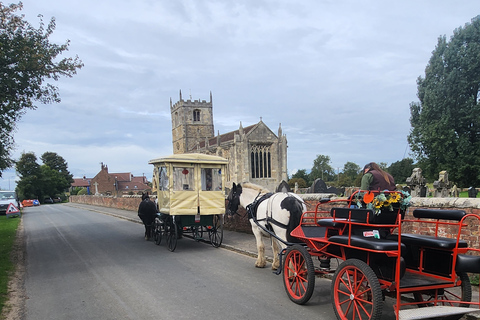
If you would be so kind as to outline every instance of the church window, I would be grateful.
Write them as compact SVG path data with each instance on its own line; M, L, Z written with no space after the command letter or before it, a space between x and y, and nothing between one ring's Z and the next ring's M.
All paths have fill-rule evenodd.
M253 145L251 148L251 174L252 178L271 178L271 160L270 145Z
M200 110L196 109L193 112L193 121L198 122L196 121L200 121Z

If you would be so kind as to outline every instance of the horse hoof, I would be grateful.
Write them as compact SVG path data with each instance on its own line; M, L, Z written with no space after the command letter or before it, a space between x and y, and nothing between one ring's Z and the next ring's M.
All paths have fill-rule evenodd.
M255 267L260 268L265 268L266 264L267 263L257 263L256 262Z

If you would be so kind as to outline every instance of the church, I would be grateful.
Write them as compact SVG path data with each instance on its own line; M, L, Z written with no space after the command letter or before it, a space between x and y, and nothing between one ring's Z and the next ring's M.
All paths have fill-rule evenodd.
M239 183L248 181L262 186L274 192L281 182L288 180L287 171L287 140L279 124L277 135L261 120L257 123L243 128L241 121L238 130L222 134L214 135L212 92L208 100L184 100L180 91L179 101L173 104L170 98L170 104L172 123L172 140L174 153L200 153L220 156L228 159L228 163L226 175L226 187L230 188L233 182Z

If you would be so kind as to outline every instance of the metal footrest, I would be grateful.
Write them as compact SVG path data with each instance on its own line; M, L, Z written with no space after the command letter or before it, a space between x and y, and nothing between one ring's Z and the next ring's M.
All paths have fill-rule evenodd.
M443 306L431 306L433 307L428 307L409 309L399 310L399 320L416 319L426 319L444 316L463 314L472 313L470 312L480 311L477 309L463 307Z

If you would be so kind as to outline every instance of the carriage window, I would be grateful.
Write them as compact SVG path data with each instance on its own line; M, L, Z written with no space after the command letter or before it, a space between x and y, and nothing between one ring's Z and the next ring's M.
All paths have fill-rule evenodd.
M221 191L222 189L222 182L221 169L219 168L202 168L201 171L201 178L202 190L205 191Z
M183 167L176 167L175 169L174 167L173 178L173 184L174 182L173 189L174 191L178 191L187 190L191 191L195 189L194 186L194 168L188 167L187 168Z
M169 181L167 173L167 168L165 167L160 167L159 180L159 190L163 191L167 191L169 186L168 187Z

